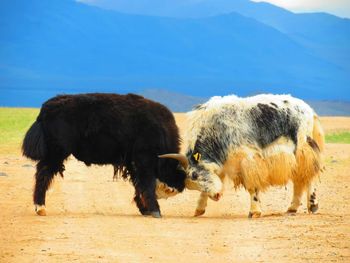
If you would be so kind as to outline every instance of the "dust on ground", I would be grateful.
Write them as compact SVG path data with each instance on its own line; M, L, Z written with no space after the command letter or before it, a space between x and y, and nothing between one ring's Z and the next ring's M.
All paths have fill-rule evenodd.
M326 169L318 184L319 212L314 215L307 214L306 201L294 217L284 213L291 200L292 186L272 188L262 196L263 217L258 219L248 219L249 203L249 194L242 189L237 191L228 188L219 202L209 201L206 214L198 219L193 217L199 192L187 191L167 200L160 200L163 218L159 219L141 216L132 200L133 188L129 183L122 180L112 182L113 170L111 166L96 166L88 167L72 158L66 164L65 179L58 177L47 194L47 217L35 216L32 203L32 191L34 180L35 164L17 154L0 155L0 262L178 262L313 262L320 261L324 262L337 261L350 262L350 145L342 144L327 144L325 156ZM350 118L334 121L330 118L324 123L326 130L333 130L334 126L350 127ZM185 116L177 114L177 120L182 131L186 123Z

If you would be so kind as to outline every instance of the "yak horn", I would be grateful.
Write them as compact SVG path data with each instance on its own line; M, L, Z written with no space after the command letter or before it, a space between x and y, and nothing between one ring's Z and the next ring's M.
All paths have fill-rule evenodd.
M166 154L160 155L157 157L162 158L170 158L178 160L185 170L188 167L189 163L187 157L184 155L182 154L172 153L170 154Z

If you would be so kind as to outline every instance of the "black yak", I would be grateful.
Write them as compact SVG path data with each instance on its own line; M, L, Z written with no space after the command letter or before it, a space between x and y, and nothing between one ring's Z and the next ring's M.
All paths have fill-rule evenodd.
M39 115L26 134L22 146L23 155L37 161L36 172L35 176L36 180L33 198L37 214L45 216L45 195L54 175L59 174L63 176L64 162L71 153L87 165L96 164L100 165L111 164L120 169L124 178L129 178L135 187L135 195L134 199L140 212L144 215L161 216L159 205L156 198L166 197L183 191L186 174L178 161L169 159L159 159L157 155L172 152L179 152L180 140L178 130L172 113L163 105L133 94L124 95L95 93L95 94L60 95L50 99L43 104Z

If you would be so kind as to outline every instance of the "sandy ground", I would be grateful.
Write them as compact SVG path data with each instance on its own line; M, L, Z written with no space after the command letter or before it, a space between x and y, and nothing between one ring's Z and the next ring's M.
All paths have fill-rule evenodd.
M234 191L228 186L220 203L210 201L205 215L199 218L192 217L195 210L198 192L188 191L167 200L160 200L163 218L157 219L140 216L135 205L131 202L133 195L133 188L127 181L112 182L112 166L87 167L72 158L66 164L65 179L57 177L47 196L48 217L39 217L34 214L32 200L33 175L35 171L33 163L17 154L0 155L0 262L244 262L326 262L335 261L350 262L350 145L340 144L328 144L326 148L326 172L322 175L318 184L318 196L320 200L320 209L316 215L307 215L305 203L294 217L284 214L291 200L291 185L279 188L272 188L262 196L263 217L258 219L248 219L249 197L245 190ZM334 130L335 124L341 130L350 128L350 118L333 119L328 118L324 121L326 130ZM184 115L176 115L181 129L185 124Z
M326 133L340 132L343 131L350 131L350 118L348 117L323 117L321 118L322 124Z

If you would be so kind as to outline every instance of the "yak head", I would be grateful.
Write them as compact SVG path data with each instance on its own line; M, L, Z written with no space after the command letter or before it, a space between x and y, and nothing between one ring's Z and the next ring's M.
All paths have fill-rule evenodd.
M158 199L164 198L165 199L169 197L173 196L183 191L185 187L186 174L185 170L182 165L178 160L174 160L174 158L162 158L159 163L159 168L158 177L156 181L156 195Z
M218 201L222 195L223 186L219 176L220 170L220 166L214 162L207 161L202 159L201 153L197 152L190 151L187 156L180 154L166 154L158 156L161 158L170 158L178 160L182 166L186 173L186 177L185 184L186 188L193 190L197 190L206 193L212 200Z

